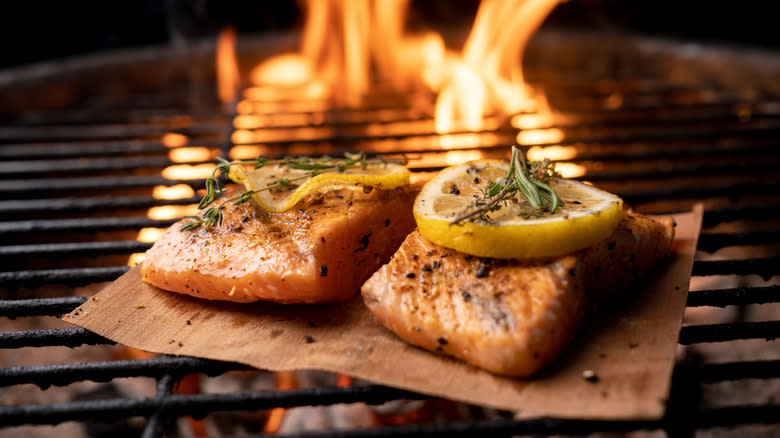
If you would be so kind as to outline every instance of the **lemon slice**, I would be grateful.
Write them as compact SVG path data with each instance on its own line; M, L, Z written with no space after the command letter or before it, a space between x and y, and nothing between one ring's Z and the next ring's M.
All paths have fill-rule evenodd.
M367 162L363 165L357 164L342 170L336 169L319 170L314 177L311 170L293 168L285 164L269 164L257 169L250 168L240 164L230 165L229 178L235 182L243 184L248 191L255 191L253 196L260 206L271 212L282 212L291 208L304 197L312 193L343 189L361 189L372 188L385 190L392 189L409 184L409 170L404 166L396 163L378 162ZM337 159L326 163L338 164ZM318 161L316 163L321 164L326 162Z
M482 195L489 183L505 176L510 164L501 161L481 160L444 169L423 187L414 204L414 215L421 234L437 244L466 253L482 257L507 258L522 258L556 256L580 250L610 236L622 218L622 200L614 195L574 180L554 179L548 183L565 203L553 213L540 211L533 208L519 194L496 211L485 213L484 218L452 225L452 220L470 206L478 196Z

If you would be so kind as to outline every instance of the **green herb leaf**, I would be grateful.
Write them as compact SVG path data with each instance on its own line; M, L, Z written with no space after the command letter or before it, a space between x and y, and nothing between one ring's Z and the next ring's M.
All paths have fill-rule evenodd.
M515 197L518 192L522 195L533 208L539 211L537 214L547 211L553 213L564 204L555 191L547 183L550 179L561 176L554 169L554 165L549 160L527 163L523 154L516 146L512 146L512 154L507 175L494 182L490 182L484 191L482 197L479 197L451 221L451 225L478 218L484 221L489 221L487 213L498 211Z

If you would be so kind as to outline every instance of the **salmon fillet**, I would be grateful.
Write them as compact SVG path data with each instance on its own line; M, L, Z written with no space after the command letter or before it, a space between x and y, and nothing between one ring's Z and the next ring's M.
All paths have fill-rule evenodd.
M293 209L280 213L268 213L252 201L236 206L231 204L225 208L223 224L207 229L202 227L189 231L182 231L182 221L171 226L146 254L141 270L143 280L162 289L207 299L246 302L261 300L283 303L312 303L344 300L358 293L360 286L382 263L386 262L415 225L412 213L412 205L416 191L410 187L391 190L374 190L369 193L351 190L339 190L307 197Z
M656 220L626 211L623 219L612 236L585 250L554 258L521 261L478 258L439 246L425 238L416 230L407 237L389 263L380 268L360 289L366 305L383 324L405 341L428 350L452 356L497 374L527 378L560 355L574 337L588 308L603 299L608 294L624 288L650 271L655 262L669 252L674 232L672 219Z

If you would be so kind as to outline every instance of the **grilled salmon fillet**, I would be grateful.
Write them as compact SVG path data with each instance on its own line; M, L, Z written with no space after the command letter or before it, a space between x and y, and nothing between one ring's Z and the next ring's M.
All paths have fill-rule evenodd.
M415 230L405 240L389 262L378 270L360 289L366 305L386 327L411 344L436 352L450 355L497 374L518 377L528 377L556 358L573 339L587 309L610 293L624 288L650 271L655 262L669 252L674 233L672 219L657 220L625 211L623 219L612 236L587 249L560 257L524 261L516 260L482 259L442 247L428 240Z
M183 232L182 222L172 225L146 254L141 270L143 280L162 289L211 300L250 302L261 300L283 303L311 303L344 300L358 293L360 286L382 263L386 262L415 225L412 213L412 204L417 191L409 186L393 190L373 190L369 193L351 190L340 190L308 196L293 209L280 213L270 213L250 202L236 206L231 203L225 208L223 224L207 229L203 227Z

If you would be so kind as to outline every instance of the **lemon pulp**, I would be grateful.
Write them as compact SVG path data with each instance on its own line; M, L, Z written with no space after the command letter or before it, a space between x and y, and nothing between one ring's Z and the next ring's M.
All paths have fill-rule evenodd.
M288 210L309 194L341 189L356 189L373 188L385 190L397 188L409 184L409 172L406 167L395 163L367 163L363 165L356 165L343 170L333 169L324 170L313 176L311 171L291 168L285 164L269 164L257 169L250 168L240 164L231 165L228 177L234 182L243 184L247 190L254 191L253 197L263 209L273 212L280 212ZM283 180L286 184L277 184Z
M423 187L414 204L414 215L421 234L437 244L466 253L482 257L509 258L522 258L556 256L580 250L610 236L622 218L622 200L615 195L574 180L554 179L548 183L565 203L553 213L540 211L533 208L519 194L496 211L485 213L482 218L453 225L452 220L465 210L480 196L491 181L495 182L507 174L509 164L501 161L481 160L444 169Z

